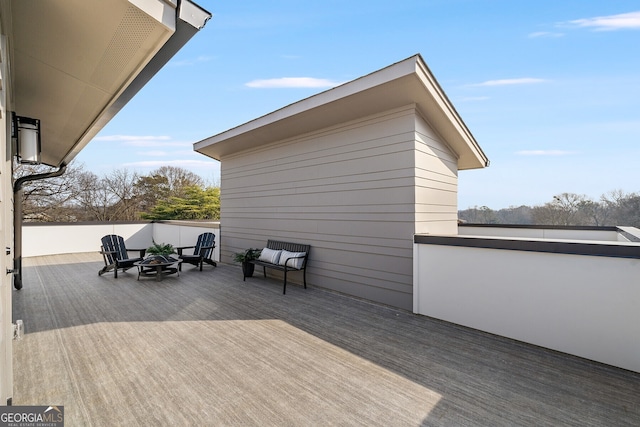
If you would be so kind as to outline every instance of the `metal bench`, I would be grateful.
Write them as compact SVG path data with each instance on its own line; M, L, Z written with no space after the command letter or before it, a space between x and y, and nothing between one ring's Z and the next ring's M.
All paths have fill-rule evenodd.
M260 260L259 259L248 261L251 263L259 266L263 266L263 274L266 279L266 268L269 268L282 271L284 272L283 294L286 294L287 277L287 273L291 271L302 271L304 288L306 289L306 266L310 249L310 245L273 240L269 239L265 248L278 251L278 250L282 250L293 253L304 253L304 256L289 256L277 264ZM292 264L300 263L299 268L292 266ZM246 277L242 277L244 282Z

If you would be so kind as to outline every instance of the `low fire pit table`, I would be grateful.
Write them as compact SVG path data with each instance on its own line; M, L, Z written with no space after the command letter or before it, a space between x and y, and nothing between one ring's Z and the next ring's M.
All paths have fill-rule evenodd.
M179 274L179 266L182 261L169 256L155 255L133 264L138 268L138 281L140 276L147 277L155 277L157 281L161 281L165 275L175 274Z

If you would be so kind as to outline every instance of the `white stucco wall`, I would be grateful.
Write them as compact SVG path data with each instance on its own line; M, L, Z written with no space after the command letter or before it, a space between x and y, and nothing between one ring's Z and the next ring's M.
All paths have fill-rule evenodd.
M622 241L616 231L607 230L564 228L559 228L529 227L525 226L519 227L502 227L499 225L492 225L488 227L475 227L471 225L459 226L458 234L462 235L517 238L557 239L587 240L600 241Z
M149 247L154 240L159 243L170 243L175 246L190 246L196 243L198 235L204 232L213 232L216 236L216 248L212 257L215 260L219 260L219 240L220 236L219 223L215 222L204 224L172 222L164 223L110 223L82 224L39 224L35 225L25 224L23 228L23 257L41 256L45 255L69 253L100 252L100 240L104 235L114 234L122 236L128 249L140 249Z
M640 260L599 256L573 255L509 250L415 244L415 267L414 312L616 366L640 372L640 341L638 332L640 323L640 282Z
M82 224L76 225L61 224L33 225L25 223L22 230L22 256L26 257L68 253L100 252L100 240L104 235L114 234L122 236L128 248L145 248L151 245L153 233L153 223L133 223L129 224L111 223Z

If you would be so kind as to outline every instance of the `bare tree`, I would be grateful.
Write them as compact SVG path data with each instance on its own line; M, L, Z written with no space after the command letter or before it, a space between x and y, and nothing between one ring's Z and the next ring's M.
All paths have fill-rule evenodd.
M520 206L511 206L507 208L496 211L497 222L503 224L532 224L532 208L528 206L522 205Z
M586 200L579 205L580 217L585 220L585 225L602 226L606 225L609 218L610 210L605 204L597 202L590 200Z
M204 187L204 181L200 176L190 171L183 168L172 166L163 166L151 172L149 176L153 177L157 176L166 178L166 184L169 192L169 196L180 197L185 197L188 188L193 187Z
M163 166L151 172L149 175L139 177L135 184L136 192L138 199L140 212L150 213L160 202L164 202L172 198L188 198L191 190L195 187L196 188L204 189L204 182L202 178L192 172L182 168L171 166Z
M82 216L81 220L88 221L106 221L110 220L111 205L115 202L115 197L107 188L104 181L95 174L91 172L85 172L78 176L78 184L83 190L78 196L75 202L78 209L82 212Z
M630 193L626 194L620 190L614 190L602 196L600 201L610 210L611 225L622 225L640 227L640 195L637 193Z
M135 184L139 178L138 174L123 168L114 170L108 175L103 178L106 196L111 198L108 211L109 220L131 221L140 219L140 213L138 207L138 199L135 188Z
M586 225L582 209L589 200L586 195L580 195L573 193L563 193L554 196L552 201L541 206L534 207L532 216L535 224L572 226L573 225Z
M22 207L24 220L34 222L60 222L77 220L75 211L71 206L73 202L83 190L77 185L79 176L85 173L81 163L71 162L67 167L65 173L60 176L33 181L27 181L22 188ZM30 175L52 172L58 169L45 165L37 165L15 164L14 169L14 179Z
M492 224L497 223L496 212L485 206L478 207L477 205L473 207L459 212L459 219L465 222L479 224Z
M623 225L640 227L640 193L626 193L621 190L615 190L602 195L598 201L592 200L586 196L573 193L562 193L553 197L552 201L539 206L530 207L528 206L512 207L495 211L485 206L471 208L459 211L460 219L468 222L479 223L556 225L565 226L608 226Z
M159 202L174 198L190 200L197 189L205 191L203 178L185 169L171 166L163 166L154 171L150 175L142 176L128 169L117 169L102 178L83 169L83 165L71 162L62 176L42 180L26 182L23 187L23 209L25 221L55 222L78 221L125 221L140 220L142 212L151 212ZM43 165L16 165L14 178L17 179L23 176L51 172L56 169Z

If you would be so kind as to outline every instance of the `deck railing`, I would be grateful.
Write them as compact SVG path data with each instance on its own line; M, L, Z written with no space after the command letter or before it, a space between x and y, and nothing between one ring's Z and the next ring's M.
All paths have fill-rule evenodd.
M195 245L198 235L204 232L213 232L216 236L216 247L212 257L215 261L219 261L220 222L187 221L158 221L154 222L130 222L70 223L24 223L22 235L22 256L27 257L67 253L100 252L100 240L104 235L113 234L122 235L128 248L145 248L150 247L153 241L160 243L170 243L176 246L184 246Z
M561 230L555 229L555 238L508 237L509 229L484 229L484 236L471 236L466 229L459 230L466 236L416 236L414 240L414 312L627 369L640 372L640 341L638 337L640 289L640 243L619 240L609 233L605 240L593 240L595 230L591 230L584 240L558 238ZM638 229L626 229L634 235Z

